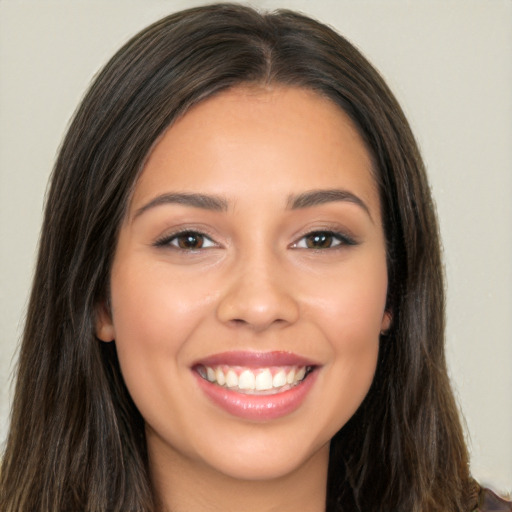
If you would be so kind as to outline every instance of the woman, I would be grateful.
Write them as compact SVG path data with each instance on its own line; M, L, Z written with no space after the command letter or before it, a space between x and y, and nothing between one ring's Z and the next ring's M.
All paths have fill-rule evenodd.
M442 272L436 221L424 169L413 137L400 108L378 74L348 42L321 24L291 12L263 15L242 6L220 5L179 12L145 29L116 54L97 79L78 110L58 157L49 193L38 262L21 353L11 429L2 467L2 510L287 510L474 510L492 495L481 493L469 474L467 451L447 375L443 347L444 315Z

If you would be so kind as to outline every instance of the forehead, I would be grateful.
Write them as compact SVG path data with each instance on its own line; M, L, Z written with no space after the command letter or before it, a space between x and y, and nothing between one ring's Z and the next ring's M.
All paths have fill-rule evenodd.
M179 191L195 191L199 188L208 193L235 197L252 190L276 191L282 183L282 193L288 186L290 193L303 189L346 187L357 189L367 202L378 202L370 155L351 119L332 101L310 90L292 87L249 87L245 86L224 91L197 104L168 128L151 152L136 187L133 199L134 204L150 199L152 195L170 188Z

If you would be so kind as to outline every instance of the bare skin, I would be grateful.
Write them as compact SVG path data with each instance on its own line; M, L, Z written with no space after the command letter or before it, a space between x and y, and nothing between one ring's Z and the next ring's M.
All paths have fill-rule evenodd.
M351 418L369 390L377 362L380 330L388 328L392 317L386 310L387 278L385 245L378 195L367 150L348 117L336 105L312 92L296 88L236 88L201 102L168 129L155 147L136 186L118 241L111 276L111 310L100 306L96 332L103 342L115 340L123 376L133 399L145 420L151 475L162 512L271 512L319 512L324 511L330 438ZM255 389L255 380L270 375L270 388ZM253 360L260 357L279 362L256 365ZM228 374L235 374L236 384L223 383ZM249 376L249 391L242 384L242 373ZM275 384L286 373L287 384Z
M259 481L235 479L212 470L206 464L200 469L196 463L189 464L187 460L159 457L165 466L159 467L152 463L152 476L159 502L161 512L190 511L215 512L274 512L286 511L323 512L325 508L327 474L328 446L325 450L320 450L313 458L307 461L292 473L279 478Z

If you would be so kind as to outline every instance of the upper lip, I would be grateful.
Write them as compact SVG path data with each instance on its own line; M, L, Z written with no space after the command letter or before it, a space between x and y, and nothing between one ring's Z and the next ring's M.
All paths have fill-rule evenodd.
M218 353L196 361L192 366L202 365L207 366L225 365L230 366L239 366L251 368L256 368L276 366L318 366L320 365L316 362L294 353L283 351L269 351L265 352L251 351L227 351L229 352Z

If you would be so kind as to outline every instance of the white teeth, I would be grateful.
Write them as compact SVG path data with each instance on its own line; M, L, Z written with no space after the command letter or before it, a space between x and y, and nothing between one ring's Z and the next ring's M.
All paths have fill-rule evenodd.
M245 370L240 374L238 382L238 386L240 389L253 390L255 389L255 378L254 374L250 371L249 370Z
M257 376L255 380L255 390L268 390L272 389L272 375L269 369L265 369L264 371L260 372Z
M306 367L261 368L252 370L247 368L222 366L213 367L205 366L199 366L197 370L200 376L206 380L212 383L245 393L263 392L281 392L287 390L301 382L305 377L307 371Z
M287 383L286 378L286 374L283 369L279 371L279 372L274 375L272 383L275 388L284 386Z
M217 368L215 372L216 380L219 385L223 386L226 382L225 376L223 372L220 368Z
M306 372L306 368L304 367L303 367L299 369L295 377L296 380L298 381L302 380L305 376Z
M238 377L236 373L232 370L229 370L226 375L226 385L229 387L237 387L238 385Z
M206 374L207 380L211 382L215 382L216 380L216 376L215 372L212 368L208 367L206 367Z

